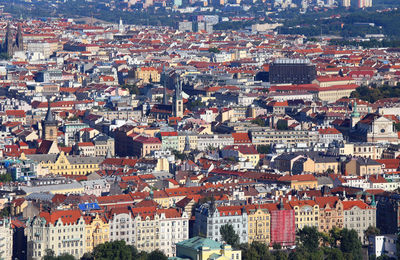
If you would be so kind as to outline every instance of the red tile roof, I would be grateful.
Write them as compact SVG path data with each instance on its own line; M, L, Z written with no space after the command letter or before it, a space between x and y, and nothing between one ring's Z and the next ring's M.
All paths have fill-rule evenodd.
M81 216L81 214L79 210L57 210L59 211L54 211L50 213L48 212L41 212L39 215L40 217L45 218L47 223L49 224L53 224L53 225L57 222L55 221L61 220L64 225L67 224L69 225L77 223Z
M247 143L251 143L250 137L249 137L248 133L232 133L232 137L234 138L234 143L236 144Z
M319 134L325 134L323 135L332 134L340 134L342 133L337 130L338 129L332 128L327 128L323 129L320 129L318 130Z
M344 201L342 202L344 211L345 210L350 210L354 207L357 207L361 209L368 209L369 207L369 205L361 201L357 200L354 201Z

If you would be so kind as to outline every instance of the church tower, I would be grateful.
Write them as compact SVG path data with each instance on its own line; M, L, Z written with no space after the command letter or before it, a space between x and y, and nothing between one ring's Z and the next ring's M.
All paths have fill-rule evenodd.
M13 54L13 36L11 30L10 24L8 24L6 30L5 41L3 47L3 51L4 49L8 56L12 56Z
M57 122L54 118L51 112L50 103L50 99L48 99L48 108L45 119L42 122L42 126L43 130L42 137L43 140L53 141L57 141L57 135L58 129Z
M11 30L10 24L8 24L6 28L6 33L5 37L1 50L2 53L7 53L8 57L12 57L16 51L22 51L24 50L23 43L23 37L22 32L21 25L18 25L18 27L15 38L15 42L13 38L13 33Z
M23 42L23 38L21 26L19 23L16 36L15 43L14 51L23 51L24 49Z
M177 117L183 117L183 107L182 88L182 83L180 79L178 78L176 86L174 100L173 104L173 108L174 116Z

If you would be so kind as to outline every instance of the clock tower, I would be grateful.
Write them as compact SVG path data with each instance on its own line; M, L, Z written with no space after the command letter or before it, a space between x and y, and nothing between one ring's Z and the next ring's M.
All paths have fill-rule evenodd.
M57 122L54 118L51 112L50 103L50 99L48 99L48 108L45 119L42 122L42 129L43 127L42 138L44 140L53 141L57 141L57 137L58 127Z

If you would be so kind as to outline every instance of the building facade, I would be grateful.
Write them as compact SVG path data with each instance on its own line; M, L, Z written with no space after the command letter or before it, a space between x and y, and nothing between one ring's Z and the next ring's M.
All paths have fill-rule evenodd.
M220 233L220 228L227 224L231 224L238 235L239 235L240 243L246 243L248 240L248 216L246 211L243 206L225 206L217 207L212 203L208 203L202 205L196 209L195 217L195 221L194 234L197 235L201 234L205 236L210 239L217 241L222 241L222 237Z
M10 219L3 219L1 220L0 221L0 255L1 259L7 260L11 260L12 259L13 245L13 228L12 230Z
M54 252L56 256L66 253L73 255L76 259L82 257L86 250L85 236L86 232L86 228L85 221L79 210L58 210L60 211L46 212L42 212L37 216L32 219L27 221L26 227L27 245L27 251L28 259L40 260L46 254L46 250L50 249Z
M369 205L361 201L342 201L343 207L344 216L343 227L345 228L352 229L356 230L361 241L364 245L368 242L368 238L365 238L364 232L370 226L376 227L376 210L375 203Z

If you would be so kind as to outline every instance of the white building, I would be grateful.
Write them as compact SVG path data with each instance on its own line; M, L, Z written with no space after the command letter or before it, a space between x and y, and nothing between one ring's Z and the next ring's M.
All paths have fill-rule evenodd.
M248 228L248 216L246 211L243 206L225 206L217 207L212 203L210 204L204 204L196 209L196 215L194 229L194 235L203 235L207 238L214 240L218 242L222 242L222 237L220 231L221 226L228 224L232 225L237 235L239 235L240 243L246 243L248 240L248 236L247 232Z
M0 220L0 258L6 260L11 260L12 258L13 238L13 231L11 227L9 219L2 219L4 220Z
M397 251L396 247L397 235L393 234L387 234L389 235L370 236L369 239L371 245L369 251L370 255L374 254L376 258L377 257L384 255L388 256L388 257L396 259L397 257Z
M142 207L140 208L118 208L112 209L109 222L110 226L110 241L123 240L130 245L134 245L138 250L143 251L150 252L158 249L162 251L169 257L175 256L176 252L175 244L189 238L189 218L186 212L181 213L175 209L158 209L155 207Z
M81 183L84 189L84 193L90 195L101 196L103 192L104 193L108 193L110 190L110 183L109 183L104 179L97 179L99 180L94 180L82 181Z
M212 135L198 135L197 140L197 149L201 151L203 151L210 147L215 148L222 148L226 146L233 145L234 145L234 138L229 134L216 134Z

